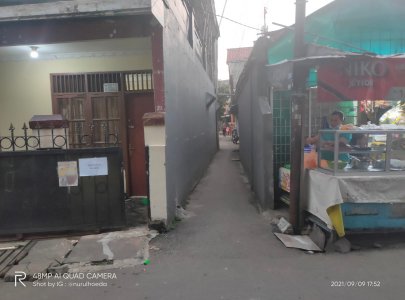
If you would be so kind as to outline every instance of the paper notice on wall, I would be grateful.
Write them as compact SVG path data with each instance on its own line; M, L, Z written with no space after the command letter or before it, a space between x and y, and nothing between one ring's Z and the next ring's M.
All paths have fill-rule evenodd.
M59 161L58 164L57 168L59 181L59 186L61 187L78 186L78 175L77 162L75 161Z
M108 175L108 166L107 157L96 157L98 158L93 158L79 159L79 172L81 177L90 176L101 176Z

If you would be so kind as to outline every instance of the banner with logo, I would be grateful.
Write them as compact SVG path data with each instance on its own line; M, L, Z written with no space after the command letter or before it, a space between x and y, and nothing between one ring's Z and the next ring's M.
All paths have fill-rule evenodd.
M365 100L396 100L405 99L405 57L385 57L387 58L364 56L357 57L348 57L342 60L334 61L320 65L317 72L318 78L318 102L342 101Z

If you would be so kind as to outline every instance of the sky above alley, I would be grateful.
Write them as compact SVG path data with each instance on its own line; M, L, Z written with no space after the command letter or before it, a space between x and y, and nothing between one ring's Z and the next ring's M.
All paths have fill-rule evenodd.
M220 28L220 35L218 49L218 78L221 80L228 79L228 68L226 64L226 59L227 49L231 48L248 47L253 46L253 42L259 37L260 30L264 24L264 8L267 7L266 23L270 32L282 28L271 23L273 22L285 25L292 25L295 21L295 0L215 0L216 11L217 15L225 17L232 20L257 29L249 28L235 23L223 18L217 17ZM334 0L307 0L306 12L307 15L315 11L333 1Z

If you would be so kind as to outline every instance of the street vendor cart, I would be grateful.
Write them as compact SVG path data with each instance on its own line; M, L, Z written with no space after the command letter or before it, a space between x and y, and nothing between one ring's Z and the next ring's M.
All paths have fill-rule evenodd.
M318 168L308 171L306 181L308 189L308 196L306 206L306 210L326 224L328 228L335 229L339 236L344 236L346 232L360 231L405 230L405 130L401 127L394 129L386 129L382 126L374 130L366 130L358 128L354 130L320 130L320 139L318 145ZM342 134L351 136L353 140L361 138L366 142L361 145L342 145L339 141ZM335 138L332 144L321 137L332 134ZM326 156L329 160L324 159Z

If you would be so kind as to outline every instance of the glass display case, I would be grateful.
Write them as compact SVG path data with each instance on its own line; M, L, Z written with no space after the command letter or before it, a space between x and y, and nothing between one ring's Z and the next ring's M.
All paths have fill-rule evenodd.
M320 130L319 135L319 141L317 146L318 152L318 169L335 174L363 174L367 176L375 174L381 175L382 172L405 172L405 130Z

